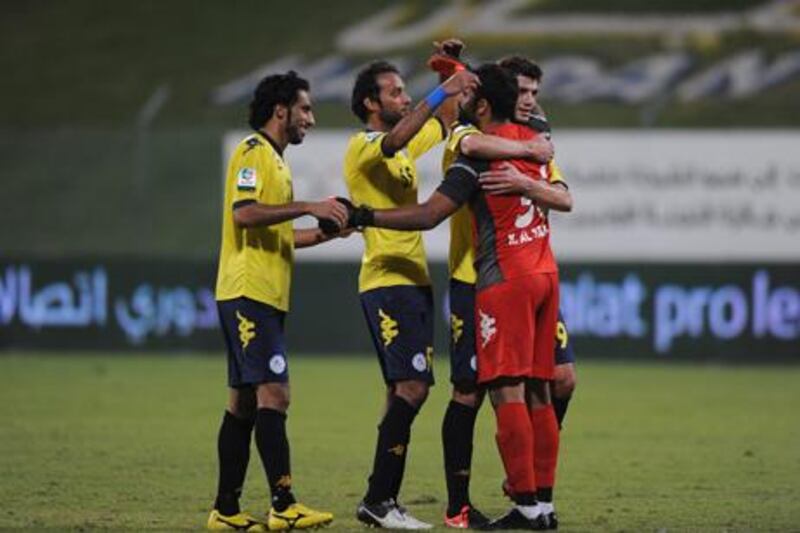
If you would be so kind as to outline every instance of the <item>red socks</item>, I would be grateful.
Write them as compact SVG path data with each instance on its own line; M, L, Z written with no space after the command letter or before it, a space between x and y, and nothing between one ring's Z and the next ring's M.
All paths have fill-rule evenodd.
M495 408L497 427L496 440L505 469L507 481L515 495L531 495L536 493L536 481L534 475L534 434L530 423L534 416L529 416L527 406L523 403L512 403L503 403Z
M550 488L554 486L559 444L559 426L552 404L532 410L530 414L530 421L534 435L534 455L535 479L537 487L546 487Z

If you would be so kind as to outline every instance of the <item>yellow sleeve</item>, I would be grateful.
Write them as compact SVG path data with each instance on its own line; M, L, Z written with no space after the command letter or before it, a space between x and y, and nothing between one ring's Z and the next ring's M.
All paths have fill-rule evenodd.
M445 173L447 169L455 161L460 153L460 142L466 137L474 133L481 133L480 130L469 124L456 124L451 130L449 138L447 140L442 162L442 169Z
M350 164L354 165L358 170L364 170L381 161L385 158L381 147L382 141L386 134L385 132L366 131L368 132L362 132L355 136L349 147L349 152Z
M258 201L261 197L265 184L269 179L270 169L268 163L268 149L262 146L258 146L236 154L231 162L230 176L234 181L231 199L231 206L243 201L252 200Z
M453 129L447 143L447 149L457 152L459 151L460 143L464 138L472 134L481 133L477 128L470 124L460 124Z
M446 128L438 118L432 117L426 121L426 122L413 138L408 142L407 149L409 155L414 161L446 138Z
M555 160L551 160L548 164L548 173L550 177L549 182L552 184L560 183L567 186L566 180L564 178L560 168L556 163Z

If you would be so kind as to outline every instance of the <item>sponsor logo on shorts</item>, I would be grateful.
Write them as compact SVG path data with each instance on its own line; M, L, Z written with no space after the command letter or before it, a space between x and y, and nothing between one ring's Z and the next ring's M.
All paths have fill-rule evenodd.
M473 355L470 359L470 367L473 371L477 371L477 359L476 355Z
M419 372L424 372L428 367L427 359L424 353L420 352L413 356L412 361L412 367Z
M482 347L485 347L497 333L496 322L495 318L479 309L480 325L480 332Z
M269 361L269 366L271 371L275 374L283 374L286 369L286 362L285 357L281 354L274 354Z
M251 340L255 338L256 334L254 330L256 324L248 319L237 310L235 314L238 322L239 338L243 348L247 348Z
M384 346L388 347L399 333L398 324L399 323L381 309L379 309L378 314L381 319L380 323L381 335Z

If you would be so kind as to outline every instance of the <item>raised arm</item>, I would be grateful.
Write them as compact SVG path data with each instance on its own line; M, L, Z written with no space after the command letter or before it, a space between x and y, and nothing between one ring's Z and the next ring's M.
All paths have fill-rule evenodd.
M384 154L390 156L403 148L420 129L437 108L447 99L465 90L473 90L478 84L477 76L467 71L462 71L453 75L435 89L422 101L417 104L413 110L396 124L389 133L383 137L381 147Z

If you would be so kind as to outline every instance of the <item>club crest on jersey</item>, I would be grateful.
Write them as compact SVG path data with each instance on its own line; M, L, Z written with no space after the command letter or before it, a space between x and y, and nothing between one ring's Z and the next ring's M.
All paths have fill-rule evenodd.
M255 169L246 167L240 169L237 175L237 188L240 190L255 190L256 186L257 178L257 174Z
M485 347L497 333L496 322L495 318L479 309L480 327L480 332L482 347Z

